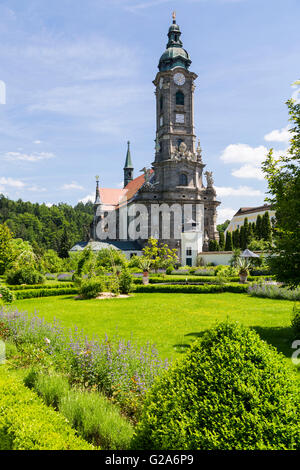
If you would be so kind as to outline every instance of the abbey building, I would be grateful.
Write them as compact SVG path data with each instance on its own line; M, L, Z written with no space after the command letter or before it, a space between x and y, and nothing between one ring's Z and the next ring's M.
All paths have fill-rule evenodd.
M112 189L102 188L97 177L95 204L95 216L91 226L89 243L96 249L109 245L131 255L140 251L151 235L173 248L177 248L182 264L195 264L197 253L208 250L209 239L219 239L216 227L217 206L221 203L216 200L216 192L213 186L212 171L205 171L200 141L197 144L194 126L194 92L197 75L190 70L191 60L181 41L181 32L173 14L173 23L169 28L167 46L159 61L158 72L153 82L155 88L156 106L156 140L154 160L149 168L143 168L140 176L134 178L134 170L129 141L124 169L124 189ZM73 247L72 251L83 248L88 243L81 243Z

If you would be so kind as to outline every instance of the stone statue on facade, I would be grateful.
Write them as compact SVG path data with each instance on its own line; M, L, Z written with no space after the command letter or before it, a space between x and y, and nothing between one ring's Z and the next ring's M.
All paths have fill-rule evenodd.
M145 166L142 170L139 170L144 173L145 183L149 183L151 178L151 169L147 169Z
M175 149L172 154L171 157L172 160L179 161L185 160L192 161L196 161L196 157L192 152L187 149L187 145L183 142L181 142L178 149Z
M201 163L202 163L202 149L200 144L200 140L199 139L198 144L196 151L197 155L197 161Z
M213 188L214 181L213 178L213 173L208 171L206 171L205 174L207 181L207 188Z

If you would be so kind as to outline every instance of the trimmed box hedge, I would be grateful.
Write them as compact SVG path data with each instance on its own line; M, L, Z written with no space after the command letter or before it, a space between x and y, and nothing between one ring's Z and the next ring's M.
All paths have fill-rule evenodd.
M18 300L23 299L35 298L42 297L54 296L65 295L77 294L78 293L78 289L73 287L69 288L65 288L45 289L38 289L14 291L15 298Z
M7 285L7 287L11 290L24 290L43 289L51 289L64 288L62 289L74 287L74 283L68 282L70 283L65 283L63 287L62 287L60 283L53 284L37 285Z
M17 379L9 375L4 365L0 367L0 450L92 450L96 448L76 435L76 432L68 425L68 421L61 415L52 409L48 408L36 394L28 389Z
M200 285L203 284L211 284L215 285L217 280L217 276L204 276L186 275L186 279L183 279L183 276L173 275L160 276L156 276L150 275L149 278L149 284L161 284L176 283L181 284L192 283L196 283ZM266 278L271 279L273 276L248 276L248 281L250 282L262 280ZM229 277L229 282L239 282L240 278L237 276ZM133 280L134 284L138 285L143 283L141 277Z
M151 292L160 293L188 293L193 294L226 292L239 293L247 293L248 286L244 284L227 284L222 286L220 285L186 285L188 284L181 285L150 284L146 285L136 285L133 292L140 293L153 293Z

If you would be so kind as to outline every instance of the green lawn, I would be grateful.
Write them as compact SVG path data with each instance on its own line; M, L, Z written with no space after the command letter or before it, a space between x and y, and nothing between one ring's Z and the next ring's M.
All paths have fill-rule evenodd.
M38 311L39 315L49 321L58 318L64 326L71 327L75 325L85 330L89 335L96 334L102 336L106 333L111 335L117 332L122 338L128 338L132 335L134 341L144 345L147 341L155 343L161 356L171 358L183 352L190 343L206 329L212 326L217 321L228 319L237 320L256 329L263 339L274 345L290 359L292 351L291 346L292 339L290 325L291 314L293 303L289 301L265 299L251 297L245 294L159 294L152 293L148 294L134 294L131 298L121 299L99 300L75 300L73 296L63 296L15 301L15 305L20 309L30 312Z

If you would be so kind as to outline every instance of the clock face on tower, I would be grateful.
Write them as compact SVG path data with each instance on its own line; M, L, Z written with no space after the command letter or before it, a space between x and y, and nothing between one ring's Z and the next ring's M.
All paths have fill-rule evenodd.
M175 84L180 86L184 85L185 81L185 77L184 74L180 73L176 73L174 76L174 82Z

